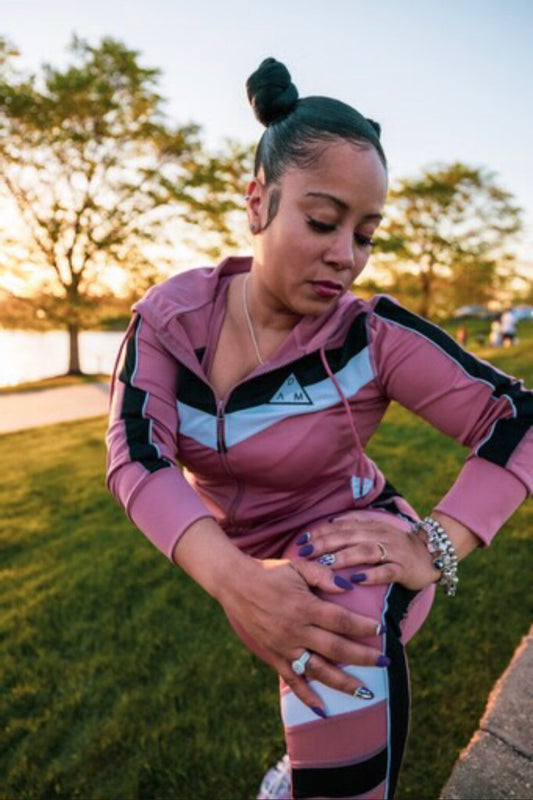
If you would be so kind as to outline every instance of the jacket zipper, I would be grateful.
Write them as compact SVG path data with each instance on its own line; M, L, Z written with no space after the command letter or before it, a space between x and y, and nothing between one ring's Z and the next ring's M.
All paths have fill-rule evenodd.
M235 483L237 488L236 494L230 505L227 515L228 524L233 525L236 518L236 512L242 496L244 487L243 482L238 479L232 471L226 454L228 450L225 442L224 417L224 408L225 404L223 400L217 400L217 447L221 457L225 470Z
M227 448L224 439L224 417L223 408L224 404L223 401L218 401L217 410L217 442L218 452L222 454L227 452Z

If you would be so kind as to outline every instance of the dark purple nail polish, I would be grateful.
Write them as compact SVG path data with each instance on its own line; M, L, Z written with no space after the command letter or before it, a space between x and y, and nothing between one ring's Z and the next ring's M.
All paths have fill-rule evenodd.
M342 577L337 575L334 577L334 581L336 585L343 589L350 590L354 589L353 588L349 581L346 580Z
M313 545L309 544L307 544L299 550L298 555L303 557L304 556L310 555L314 550L314 549Z
M350 581L353 583L359 583L367 579L367 575L363 573L355 573L357 574L352 574L350 577Z
M328 517L327 522L329 523L333 523L331 522L335 521L336 517L332 516L330 517Z
M376 661L376 666L381 667L387 667L390 665L391 661L387 656L381 655L380 655Z
M298 537L296 540L296 545L304 545L309 541L311 537L311 533L310 532L306 532Z
M317 715L322 718L327 718L327 715L324 710L319 707L311 707L311 710Z
M382 624L379 629L378 632L378 636L387 632L387 626L384 624Z

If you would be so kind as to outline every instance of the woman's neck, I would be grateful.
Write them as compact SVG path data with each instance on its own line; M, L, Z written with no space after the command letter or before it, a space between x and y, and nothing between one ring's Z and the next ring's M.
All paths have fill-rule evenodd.
M241 304L246 306L256 334L260 330L266 335L270 334L278 336L290 333L302 318L283 305L281 301L274 295L251 273L247 273L240 278L237 288L242 298Z

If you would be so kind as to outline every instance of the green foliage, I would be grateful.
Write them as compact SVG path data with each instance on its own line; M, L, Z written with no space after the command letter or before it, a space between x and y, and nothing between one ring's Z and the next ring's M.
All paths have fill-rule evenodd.
M31 297L17 296L0 288L0 328L45 331L57 329L61 321L62 300L43 292L36 292ZM129 297L121 297L108 291L89 296L85 300L85 308L92 313L91 319L87 318L87 323L92 322L91 329L110 330L123 330L127 327L131 314L131 304L134 298L133 294Z
M130 523L104 487L104 417L3 435L0 440L3 463L10 465L0 486L1 519L0 644L0 748L1 800L44 798L111 800L155 798L239 799L254 797L263 771L284 752L275 675L248 653L230 630L221 609L186 576L167 562ZM530 620L527 534L532 522L531 507L523 506L504 527L490 548L476 553L461 565L461 587L455 599L439 597L427 623L408 648L413 686L413 722L399 793L401 800L437 797L459 752L475 731L491 687L506 666ZM420 512L427 513L453 481L466 452L401 408L393 407L371 444L371 455ZM531 351L533 325L521 329L522 344L493 356L499 367L533 382Z
M400 298L416 296L419 313L425 316L446 316L454 308L466 303L485 303L498 295L512 274L513 257L506 248L522 227L521 212L510 193L499 187L493 174L483 168L474 168L457 162L427 169L419 178L400 180L390 191L386 218L376 237L377 256L375 264L386 278L391 292Z
M151 285L163 279L174 266L171 227L201 225L211 253L236 244L239 238L234 212L244 207L242 174L251 162L250 150L230 141L216 154L206 152L200 140L200 125L171 126L165 118L163 97L157 92L160 70L140 65L140 54L114 39L104 38L96 47L75 36L70 47L71 60L64 68L44 65L40 75L21 76L13 67L16 50L4 40L0 41L0 189L22 218L27 237L4 230L0 268L14 270L27 260L42 275L40 306L51 323L84 328L99 319L99 299L106 286L106 273L112 266L126 273L132 295L141 294Z

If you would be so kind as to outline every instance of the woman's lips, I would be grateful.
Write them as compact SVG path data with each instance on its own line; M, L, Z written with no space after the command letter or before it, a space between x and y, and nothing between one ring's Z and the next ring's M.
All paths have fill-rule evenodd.
M339 284L327 281L312 281L311 284L314 290L320 297L329 298L334 297L341 293L343 287Z

